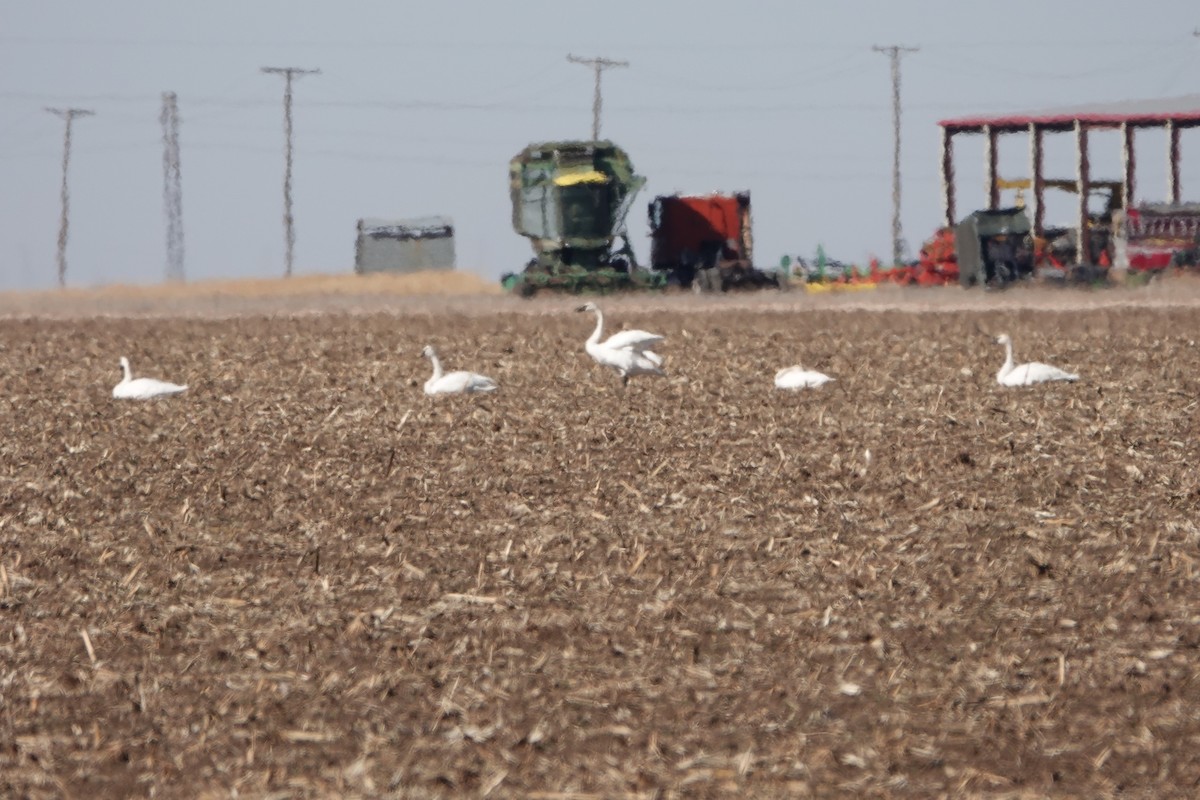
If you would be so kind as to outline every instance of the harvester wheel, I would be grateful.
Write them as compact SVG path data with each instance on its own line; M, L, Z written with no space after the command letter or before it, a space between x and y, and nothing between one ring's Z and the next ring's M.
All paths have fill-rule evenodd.
M523 281L518 284L516 292L519 297L528 299L533 297L537 292L537 287L529 281Z

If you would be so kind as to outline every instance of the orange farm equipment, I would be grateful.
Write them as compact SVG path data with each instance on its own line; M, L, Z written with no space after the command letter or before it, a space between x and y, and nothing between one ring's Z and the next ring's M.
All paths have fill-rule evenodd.
M955 233L953 228L946 227L940 229L922 246L917 267L916 283L925 286L933 286L957 283L959 279L959 270L955 247Z
M879 269L877 261L872 261L871 274L874 280L902 285L938 286L956 283L959 279L959 271L955 248L955 235L954 228L940 228L921 248L919 259L915 262L899 265L887 270Z

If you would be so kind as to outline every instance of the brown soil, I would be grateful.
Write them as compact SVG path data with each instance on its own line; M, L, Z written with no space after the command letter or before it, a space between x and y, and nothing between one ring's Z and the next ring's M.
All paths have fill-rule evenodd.
M448 313L161 319L8 320L0 323L4 371L0 473L0 797L781 797L1189 797L1200 783L1200 570L1197 312L1182 308L1028 311L1006 294L996 310L915 314L883 311L741 308L780 297L653 310L632 299L612 304L611 322L666 333L669 380L634 379L627 390L581 352L593 320L539 300L515 313ZM1002 355L983 333L1012 332L1019 355L1080 371L1082 382L1004 391L992 379ZM494 397L426 399L422 344L436 344L451 368L479 369L502 383ZM108 396L121 353L141 372L192 385L185 396L123 404ZM771 388L773 370L800 360L839 378L821 391L786 395Z

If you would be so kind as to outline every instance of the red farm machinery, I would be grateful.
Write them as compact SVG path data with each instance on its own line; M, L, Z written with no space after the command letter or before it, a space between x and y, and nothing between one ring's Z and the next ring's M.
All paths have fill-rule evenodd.
M731 194L657 196L649 205L649 220L651 235L651 269L667 275L667 284L704 291L726 291L739 288L779 287L778 276L754 268L750 192L739 192Z

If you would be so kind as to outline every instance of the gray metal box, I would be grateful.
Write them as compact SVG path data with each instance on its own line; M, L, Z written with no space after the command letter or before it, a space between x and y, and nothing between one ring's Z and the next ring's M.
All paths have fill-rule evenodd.
M455 268L455 240L452 220L447 217L436 216L413 219L394 219L366 218L358 220L356 248L355 272L359 274L383 272L405 273L426 270L451 270Z

